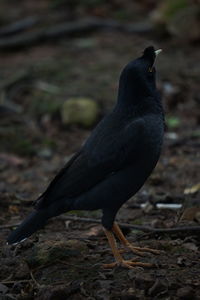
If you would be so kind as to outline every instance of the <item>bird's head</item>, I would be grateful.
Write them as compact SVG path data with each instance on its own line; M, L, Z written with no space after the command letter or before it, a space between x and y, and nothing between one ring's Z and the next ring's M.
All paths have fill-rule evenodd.
M151 46L145 49L142 56L128 63L123 70L120 77L120 81L119 92L123 98L128 97L135 98L139 99L146 96L152 96L155 91L156 87L156 75L155 62L157 55L163 50L155 50L153 46Z

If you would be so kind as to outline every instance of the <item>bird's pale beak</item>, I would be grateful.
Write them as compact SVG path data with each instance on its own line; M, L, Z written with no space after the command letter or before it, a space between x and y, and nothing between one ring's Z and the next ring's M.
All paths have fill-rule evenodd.
M161 54L162 50L163 49L157 49L159 50L155 50L155 52L156 58L159 54L160 52ZM153 65L149 68L149 72L152 72L153 70L153 68L155 63L155 59Z
M162 51L162 49L157 49L159 50L155 50L155 52L156 58Z

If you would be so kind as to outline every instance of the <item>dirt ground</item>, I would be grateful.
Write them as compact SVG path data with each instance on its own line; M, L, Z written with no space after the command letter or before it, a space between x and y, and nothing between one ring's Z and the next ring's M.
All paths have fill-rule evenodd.
M200 299L200 226L200 181L199 177L200 161L200 113L199 106L200 50L198 41L194 43L171 37L162 37L154 32L147 34L133 34L116 31L98 31L50 43L39 44L15 51L1 51L0 56L1 73L0 78L0 107L0 169L1 173L0 190L1 209L0 214L0 299L35 299L39 300L68 299ZM116 98L119 74L124 64L140 55L144 48L151 45L164 50L157 60L157 85L161 93L166 115L166 125L165 140L161 157L155 170L142 189L122 207L117 216L117 222L133 225L146 226L150 229L163 228L166 232L145 231L122 227L128 239L138 246L146 246L161 250L159 255L148 254L143 257L138 257L130 252L122 254L127 258L135 258L139 261L152 263L155 267L147 268L136 267L130 270L119 267L107 270L102 267L104 263L112 262L113 258L100 224L93 222L87 222L84 218L100 220L101 212L74 211L51 220L44 229L36 233L22 244L10 247L6 245L6 239L9 233L32 209L32 202L44 189L59 169L81 145L90 133L92 128L87 129L80 126L63 126L59 110L62 103L70 97L88 97L97 102L100 108L99 119L110 110ZM21 1L21 7L17 9L19 17L31 12L41 14L47 11L47 1L41 1L40 5L34 5L32 1ZM182 204L182 209L156 209L156 203L173 204ZM14 6L5 1L2 7L9 9L10 19L15 18ZM110 7L99 6L97 12L93 10L88 13L100 15L110 11ZM177 230L172 233L167 230L176 227L186 226L188 230ZM152 7L149 7L140 11L141 20ZM5 110L1 104L8 103L11 110ZM143 210L139 206L143 203L149 203ZM80 18L85 11L78 10ZM43 83L47 90L38 87ZM114 17L114 11L108 17Z

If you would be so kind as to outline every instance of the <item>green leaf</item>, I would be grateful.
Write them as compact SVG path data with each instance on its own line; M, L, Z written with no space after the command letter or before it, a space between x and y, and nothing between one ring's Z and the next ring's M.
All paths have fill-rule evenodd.
M172 129L179 127L180 123L181 123L179 118L178 117L170 116L172 117L167 117L166 119L166 123L169 128Z

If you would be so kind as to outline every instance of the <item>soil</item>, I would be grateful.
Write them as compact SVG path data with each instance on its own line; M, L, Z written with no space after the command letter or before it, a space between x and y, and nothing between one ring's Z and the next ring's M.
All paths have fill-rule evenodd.
M98 103L101 111L99 119L110 110L116 98L119 74L125 64L139 55L146 46L153 45L164 50L156 62L157 74L157 82L165 109L166 121L165 140L161 157L156 168L142 189L122 207L117 216L118 222L134 225L145 225L151 228L162 228L167 229L180 226L197 227L200 221L200 183L199 179L200 159L200 126L199 99L200 57L199 44L176 39L175 37L161 37L153 32L147 36L118 32L101 31L53 42L18 50L0 54L1 76L1 99L11 110L0 109L0 163L1 176L0 189L1 206L0 221L0 265L0 299L35 299L39 300L48 299L200 299L200 248L199 231L166 233L162 234L131 229L122 228L129 241L138 246L146 246L160 250L160 255L147 254L141 257L137 256L130 252L123 253L124 258L153 263L151 268L136 267L130 270L119 267L104 270L103 265L114 260L100 224L85 222L83 218L101 219L101 212L74 211L49 221L46 227L35 234L23 243L16 246L6 246L6 239L9 233L32 209L32 203L45 188L56 173L81 145L90 133L93 128L82 128L76 125L68 127L62 125L59 109L64 101L71 97L89 97ZM22 17L30 12L43 13L50 9L45 0L38 6L30 1L22 1L18 16ZM101 16L110 11L109 17L116 17L109 6L101 6L97 11L90 7L88 11L74 10L74 15L96 14ZM182 209L157 209L155 203L182 204ZM136 7L142 17L154 7L142 2L143 8ZM13 6L5 1L4 6L10 9L10 19L15 18ZM143 202L149 204L143 209L139 207ZM67 220L67 216L78 216L78 220L71 218ZM46 90L38 87L45 83ZM115 7L115 12L123 8Z

